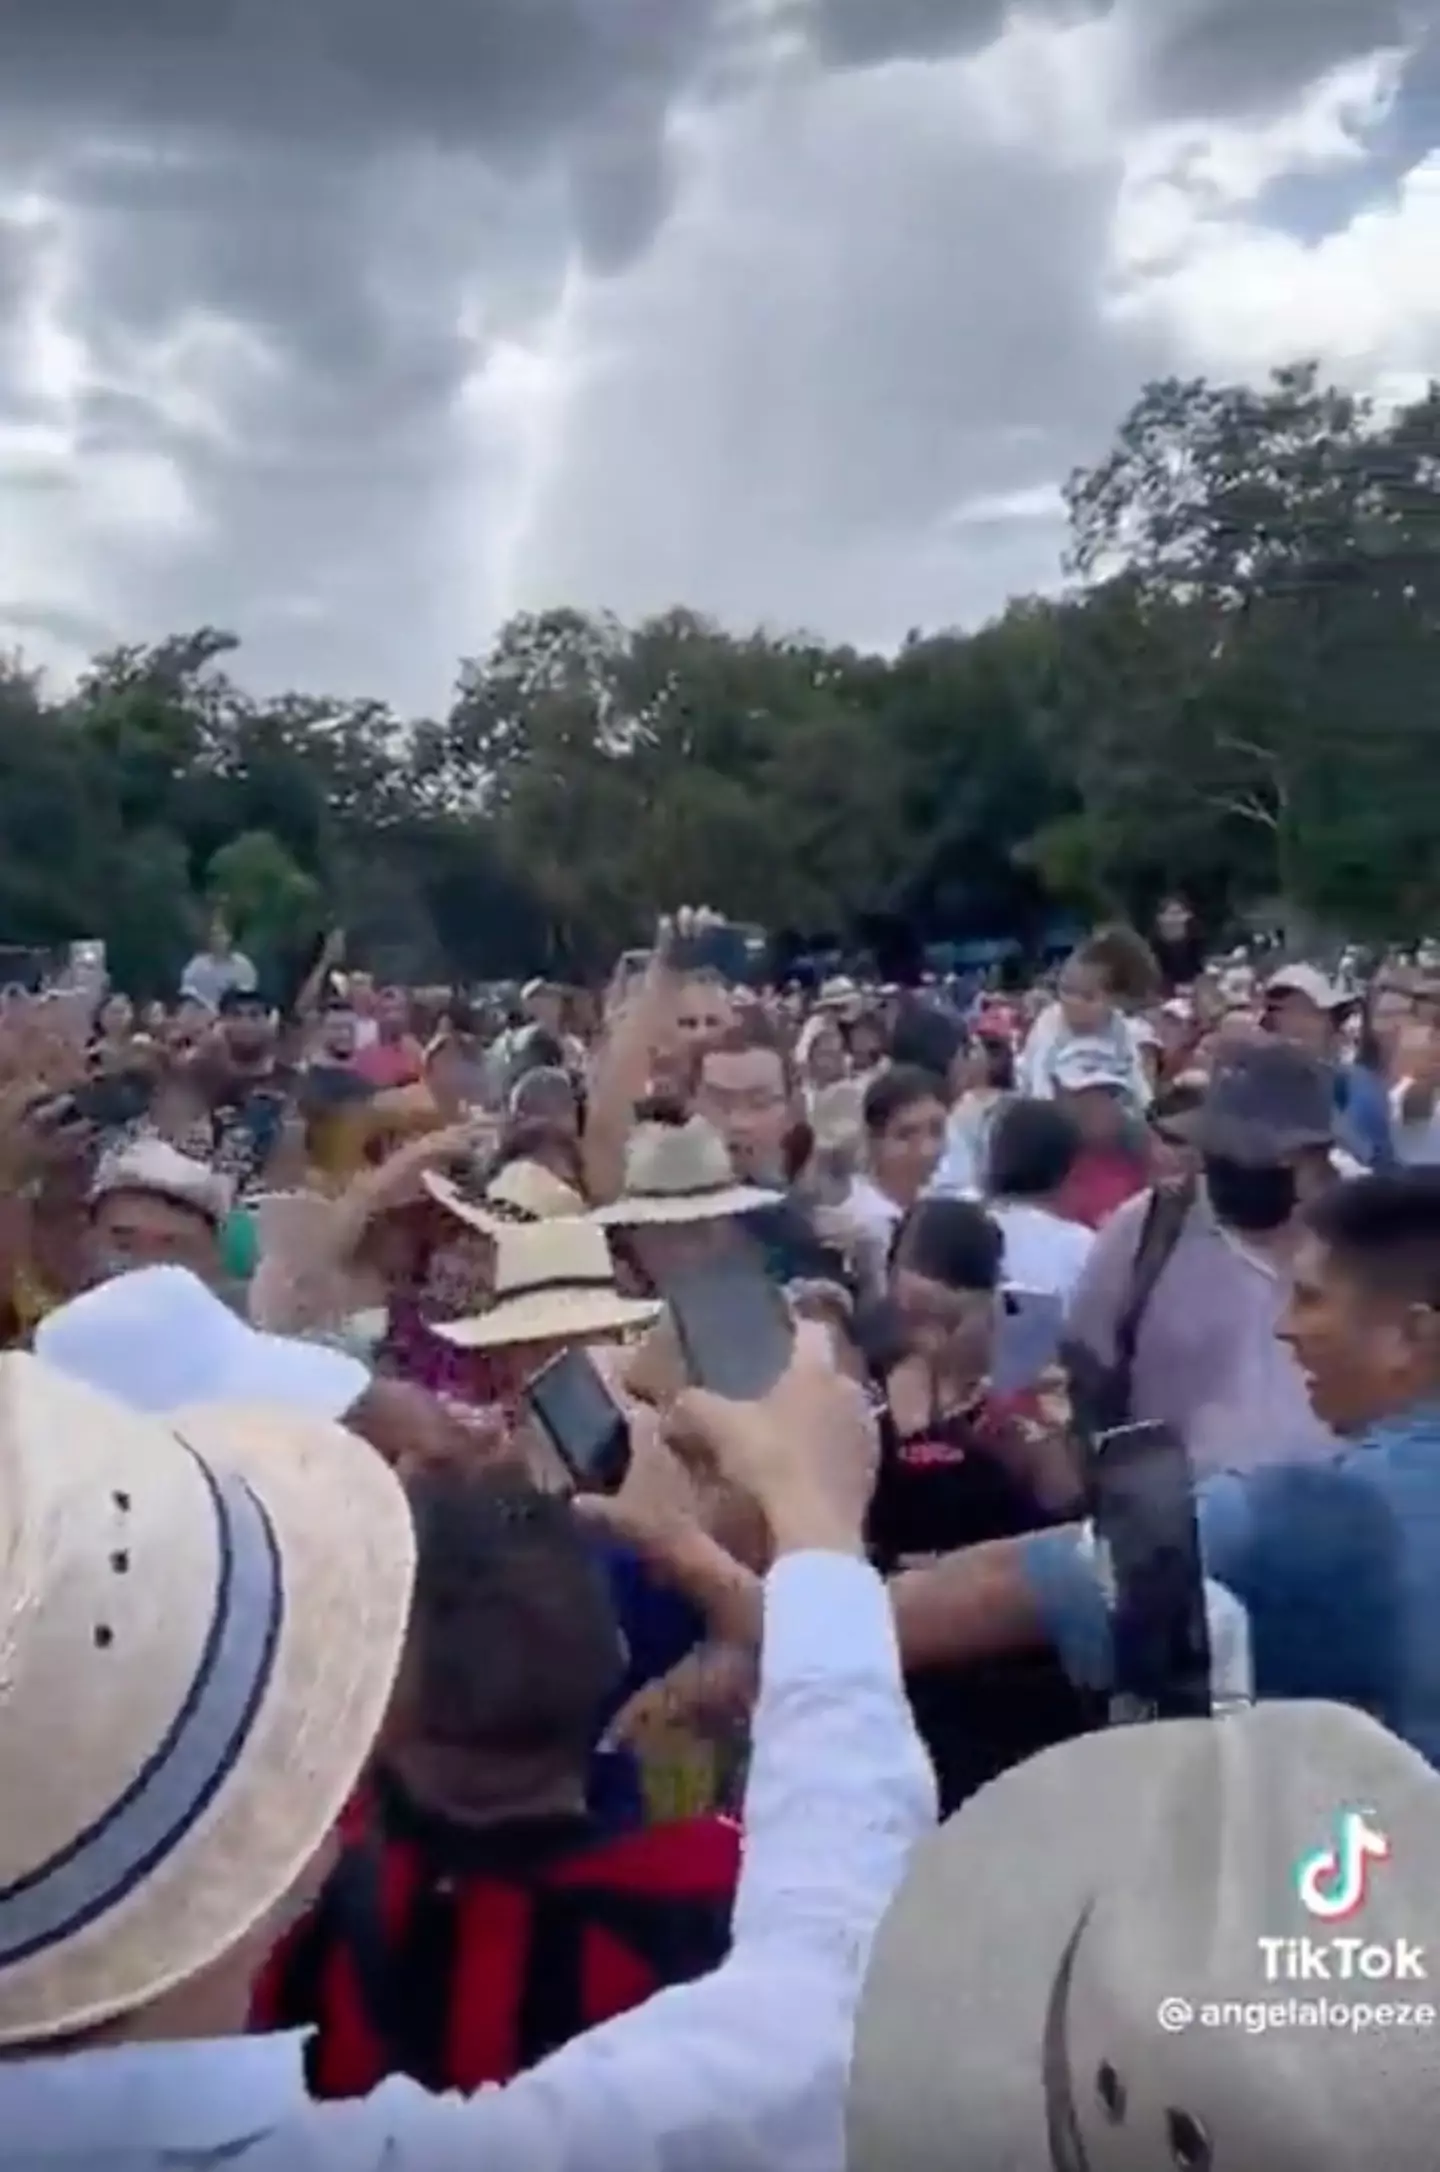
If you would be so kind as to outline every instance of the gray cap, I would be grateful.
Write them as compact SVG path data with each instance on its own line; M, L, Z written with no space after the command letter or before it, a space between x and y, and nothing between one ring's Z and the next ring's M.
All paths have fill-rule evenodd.
M1204 1100L1195 1110L1170 1121L1168 1129L1187 1138L1203 1153L1255 1167L1271 1166L1306 1148L1330 1148L1336 1133L1335 1070L1282 1040L1266 1039L1240 1045L1226 1055L1211 1077Z

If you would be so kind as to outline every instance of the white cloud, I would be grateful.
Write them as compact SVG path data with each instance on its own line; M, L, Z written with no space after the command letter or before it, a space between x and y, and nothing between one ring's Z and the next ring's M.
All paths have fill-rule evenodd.
M1398 90L1400 55L1387 52L1329 75L1289 112L1250 128L1218 127L1160 133L1132 149L1113 234L1110 303L1116 320L1164 334L1187 369L1255 376L1297 356L1313 355L1356 384L1396 397L1414 392L1440 362L1440 154L1421 160L1391 188L1369 200L1363 185L1371 133L1390 113ZM1265 207L1265 192L1281 179L1348 173L1355 202L1328 231L1306 236L1286 229Z

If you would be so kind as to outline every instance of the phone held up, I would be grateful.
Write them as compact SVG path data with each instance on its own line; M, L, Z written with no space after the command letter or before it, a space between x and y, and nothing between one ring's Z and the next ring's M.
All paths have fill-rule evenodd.
M574 1492L613 1495L622 1486L630 1465L630 1431L627 1417L584 1348L576 1347L563 1351L532 1379L525 1392L525 1404L564 1468Z
M785 1298L765 1273L761 1262L747 1251L732 1257L684 1268L666 1276L664 1289L688 1383L735 1401L758 1400L773 1388L791 1361L795 1325ZM583 1347L565 1351L534 1376L525 1393L526 1408L555 1452L575 1492L614 1494L624 1482L630 1464L630 1430L625 1411Z
M1090 1468L1091 1521L1110 1588L1113 1647L1112 1721L1126 1722L1212 1716L1214 1705L1209 1630L1191 1470L1184 1444L1174 1429L1156 1422L1114 1428L1100 1436Z
M690 1384L735 1401L756 1401L771 1392L789 1365L794 1345L794 1320L783 1293L769 1277L759 1256L748 1247L735 1254L666 1273L663 1288Z

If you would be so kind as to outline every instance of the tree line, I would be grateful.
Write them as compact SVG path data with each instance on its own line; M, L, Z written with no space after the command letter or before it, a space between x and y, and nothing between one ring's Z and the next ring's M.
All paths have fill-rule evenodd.
M1440 387L1383 412L1297 363L1262 388L1171 379L1145 388L1104 460L1069 483L1069 584L1060 596L1020 599L978 632L913 633L892 657L772 633L733 634L682 608L633 627L565 609L514 619L485 655L465 662L444 716L406 719L379 701L250 695L233 673L236 640L213 628L99 657L72 693L58 694L15 659L0 670L0 944L48 946L103 933L119 980L137 992L168 988L215 904L267 959L294 957L330 921L383 973L412 980L497 978L543 967L596 972L680 893L776 931L853 941L902 924L935 938L1032 935L1058 914L1142 914L1171 886L1189 893L1213 922L1276 898L1354 934L1403 937L1440 923Z

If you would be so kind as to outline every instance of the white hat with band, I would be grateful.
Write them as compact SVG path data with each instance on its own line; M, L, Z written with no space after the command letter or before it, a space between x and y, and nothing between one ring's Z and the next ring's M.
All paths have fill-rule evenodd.
M365 1444L332 1423L267 1408L202 1409L164 1420L118 1405L24 1353L0 1357L0 1765L7 1777L0 1831L0 2045L40 2045L136 2012L209 1968L278 1910L314 1860L355 1786L388 1704L407 1626L414 1559L409 1513L399 1481Z

